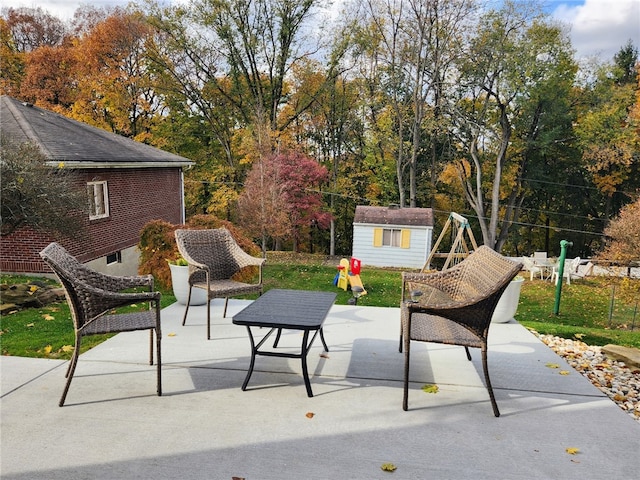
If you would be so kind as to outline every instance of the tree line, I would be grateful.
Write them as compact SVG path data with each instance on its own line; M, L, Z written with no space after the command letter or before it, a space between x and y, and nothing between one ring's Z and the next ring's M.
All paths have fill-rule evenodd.
M351 253L352 222L356 204L433 207L440 228L452 210L467 216L485 245L518 256L538 249L557 253L560 239L572 240L576 254L586 256L602 248L604 229L621 208L636 200L640 186L640 92L637 49L629 40L611 60L577 63L566 26L553 21L534 1L506 1L489 10L476 0L350 0L336 17L322 0L192 0L175 6L149 1L142 6L107 9L84 5L66 22L38 8L4 8L0 20L1 92L188 158L197 164L184 175L187 215L209 213L242 226L265 248L283 248L343 255Z

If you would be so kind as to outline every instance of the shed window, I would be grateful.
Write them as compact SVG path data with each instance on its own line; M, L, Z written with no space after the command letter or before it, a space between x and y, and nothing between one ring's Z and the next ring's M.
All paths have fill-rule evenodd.
M400 247L401 243L401 229L383 229L383 234L382 245L385 246Z
M95 219L104 218L109 216L109 206L107 182L104 181L87 182L87 190L89 201L89 219Z
M407 229L379 228L374 228L374 234L373 243L374 247L382 247L386 246L391 247L410 248L410 244L411 230Z

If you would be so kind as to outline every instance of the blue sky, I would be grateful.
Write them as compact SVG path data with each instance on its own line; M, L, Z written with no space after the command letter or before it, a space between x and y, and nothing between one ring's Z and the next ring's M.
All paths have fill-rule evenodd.
M640 48L640 0L539 0L546 10L555 18L570 26L570 34L577 58L596 56L604 60L610 60L629 39L633 41L636 48ZM14 6L40 7L61 18L71 18L76 8L83 3L89 3L95 6L116 5L125 6L130 0L92 0L88 2L81 0L15 0L10 3ZM334 3L340 3L346 0L334 0ZM184 3L188 0L173 0Z

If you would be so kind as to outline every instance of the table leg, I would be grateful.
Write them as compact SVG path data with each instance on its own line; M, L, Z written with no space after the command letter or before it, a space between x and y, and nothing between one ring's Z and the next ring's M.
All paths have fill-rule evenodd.
M251 348L251 357L250 364L247 375L242 386L242 390L245 391L253 371L255 363L255 358L258 353L259 349L273 332L276 328L272 328L260 341L256 346L253 335L250 326L246 326L250 340ZM279 328L277 333L279 334L281 330Z
M251 356L250 365L241 390L245 391L253 371L255 362L256 350L255 344L251 329L248 325L247 328L251 346Z
M273 347L276 348L277 348L281 335L282 330L283 329L279 328L275 339Z
M311 387L308 373L307 368L307 354L310 346L307 343L309 334L309 330L305 330L303 335L301 356L302 368L303 376L308 397L313 397L313 393Z
M329 352L329 350L325 341L323 332L323 328L321 327L319 331L320 331L320 336L325 352Z

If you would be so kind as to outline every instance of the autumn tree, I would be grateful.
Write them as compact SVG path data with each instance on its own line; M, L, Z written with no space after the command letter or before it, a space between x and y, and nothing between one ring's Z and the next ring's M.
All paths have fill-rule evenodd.
M455 103L451 108L454 138L461 149L459 159L455 162L466 199L475 212L481 229L484 244L500 251L508 236L509 230L518 213L518 208L526 192L523 188L522 175L534 153L552 144L562 136L553 123L545 121L554 104L547 99L568 93L575 69L568 39L558 26L552 24L536 10L528 10L525 5L507 1L501 9L488 11L481 18L464 59L459 65L460 76L456 79L452 97Z
M45 156L37 146L31 143L17 143L2 135L0 139L1 212L2 226L1 235L7 235L22 227L30 227L65 236L72 237L82 232L85 225L83 212L87 212L88 207L86 193L75 181L72 173L61 165L57 168L47 165Z
M149 44L154 42L154 32L141 13L116 9L111 15L91 29L90 33L79 41L76 51L78 63L77 98L71 110L72 116L79 120L140 141L145 141L151 130L161 107L155 87L155 79L153 70L149 68L146 52Z
M289 208L285 194L285 185L282 180L278 162L272 157L268 157L263 160L259 160L255 162L244 183L244 189L238 200L238 209L240 221L251 234L260 239L263 252L267 252L267 242L269 238L282 239L289 235L291 231L291 222L287 213Z
M329 225L330 215L322 210L322 197L317 188L327 179L327 171L314 160L297 152L287 152L263 157L254 163L252 169L247 178L243 192L238 202L239 214L244 227L262 241L262 247L265 251L268 237L278 240L289 239L293 241L294 251L298 247L302 232L314 225L324 229Z
M20 87L24 73L24 65L25 55L23 52L19 52L12 36L12 33L5 19L0 17L0 93L16 97L19 93Z
M36 8L21 7L19 8L9 8L3 13L7 26L11 33L15 47L18 52L30 52L42 46L56 46L61 44L67 33L66 25L58 18L45 11L40 7Z
M600 256L605 259L625 264L640 261L640 223L637 218L640 218L640 198L634 202L622 208L618 216L612 220L603 233L608 240L607 245Z
M583 163L592 180L605 199L605 206L603 215L606 220L628 201L628 196L619 192L632 191L640 186L637 180L640 170L640 122L633 115L633 106L638 102L640 87L637 74L632 65L636 66L638 59L638 51L629 43L619 51L615 58L614 64L605 64L600 66L595 74L595 81L583 87L576 129L582 153Z
M27 57L24 76L20 88L20 98L43 107L53 109L63 113L72 107L75 100L75 92L76 82L75 75L78 69L77 60L72 48L65 46L41 46L30 53Z

